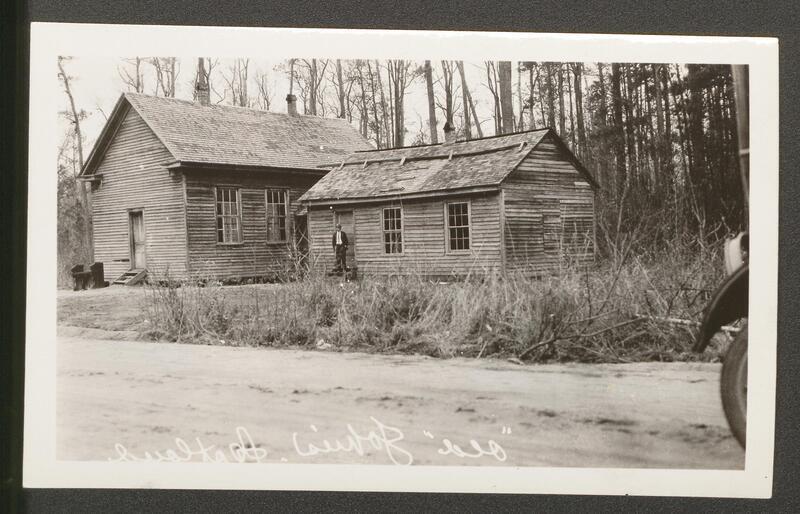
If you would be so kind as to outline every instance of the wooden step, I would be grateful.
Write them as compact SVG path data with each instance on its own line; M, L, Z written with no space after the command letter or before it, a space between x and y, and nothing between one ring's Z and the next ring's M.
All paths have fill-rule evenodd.
M147 269L133 269L124 273L112 282L114 284L130 286L134 285L142 280L146 277L147 273Z

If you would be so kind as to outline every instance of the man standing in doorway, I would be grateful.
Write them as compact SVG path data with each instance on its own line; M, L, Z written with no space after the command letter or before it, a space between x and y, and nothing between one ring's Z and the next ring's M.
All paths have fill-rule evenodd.
M346 273L347 269L346 262L346 254L348 243L347 234L341 230L341 224L337 223L336 226L336 230L332 237L332 244L335 255L336 262L336 266L335 270Z

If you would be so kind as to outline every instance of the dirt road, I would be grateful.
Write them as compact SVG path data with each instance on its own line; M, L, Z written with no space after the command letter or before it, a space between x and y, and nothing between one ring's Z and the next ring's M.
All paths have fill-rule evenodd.
M610 365L517 365L503 361L430 358L313 351L234 348L60 337L58 357L58 454L61 459L92 460L148 458L165 460L206 459L276 462L472 465L575 466L742 469L745 455L728 431L718 396L719 365L691 363Z

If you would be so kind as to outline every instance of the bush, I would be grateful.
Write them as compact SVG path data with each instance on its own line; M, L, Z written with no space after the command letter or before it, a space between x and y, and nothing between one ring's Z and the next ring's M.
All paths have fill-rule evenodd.
M147 305L154 337L217 344L285 346L316 345L338 349L418 353L439 357L513 356L534 361L624 362L628 361L714 358L714 351L699 357L687 352L693 339L692 330L721 275L720 257L715 245L675 244L668 258L645 254L608 261L592 269L566 266L554 274L536 278L490 274L481 278L443 284L418 277L368 278L351 284L312 275L293 282L225 287L212 280L181 282L167 279L148 286ZM674 318L685 322L670 323Z

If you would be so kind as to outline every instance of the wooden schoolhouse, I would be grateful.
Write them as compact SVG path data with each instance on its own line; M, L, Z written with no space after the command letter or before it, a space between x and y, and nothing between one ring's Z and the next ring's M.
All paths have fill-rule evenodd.
M462 276L492 272L538 274L557 268L568 261L586 264L594 259L595 241L594 202L597 183L553 130L544 129L456 142L452 129L447 125L443 144L380 150L357 151L329 164L330 171L299 198L307 206L311 262L320 269L331 269L335 266L330 234L337 222L349 236L348 265L358 269L359 274L378 275L420 274L430 276Z
M371 147L346 120L298 115L294 95L287 95L287 114L210 104L207 84L199 79L196 102L128 93L121 95L82 170L80 179L91 184L94 260L103 263L106 281L130 285L149 275L219 279L268 276L285 270L296 257L295 247L305 245L305 217L298 215L299 197L328 172L319 165Z

